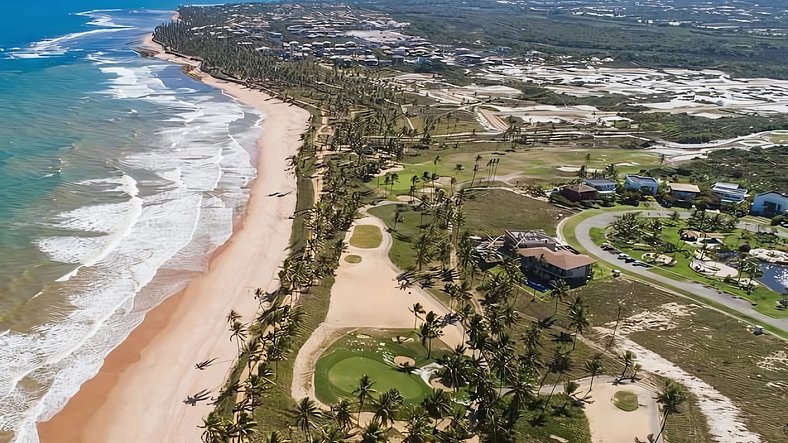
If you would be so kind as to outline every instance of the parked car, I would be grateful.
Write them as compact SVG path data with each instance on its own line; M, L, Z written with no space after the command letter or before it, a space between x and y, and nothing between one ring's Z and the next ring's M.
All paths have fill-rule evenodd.
M624 260L627 263L632 263L638 261L632 257L627 256Z
M630 257L629 256L629 255L625 253L620 253L617 258L620 260L624 260Z
M646 267L650 266L648 264L638 260L636 260L632 263L634 267L635 266L639 266Z

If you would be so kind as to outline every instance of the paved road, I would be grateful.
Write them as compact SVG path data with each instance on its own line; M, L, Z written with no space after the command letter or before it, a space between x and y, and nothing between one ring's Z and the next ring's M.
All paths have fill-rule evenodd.
M632 273L640 275L667 287L684 291L725 306L734 311L738 312L751 318L763 325L768 325L788 332L788 318L776 319L760 313L754 310L748 301L736 298L732 295L689 280L677 280L651 272L646 268L629 264L617 259L617 254L612 254L603 250L590 239L590 228L604 228L612 224L616 217L626 212L640 212L642 217L668 217L673 211L621 211L603 213L589 218L580 222L575 230L575 235L580 245L592 255L603 261L613 264L617 269L624 269Z

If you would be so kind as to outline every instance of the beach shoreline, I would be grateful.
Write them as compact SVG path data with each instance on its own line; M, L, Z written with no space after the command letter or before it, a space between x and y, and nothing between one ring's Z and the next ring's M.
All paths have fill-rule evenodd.
M230 239L212 254L207 271L189 283L187 287L147 313L143 322L117 347L106 357L100 371L84 384L64 408L49 420L38 424L39 437L41 442L192 442L200 440L202 418L213 409L206 401L191 405L183 401L203 390L209 390L214 397L230 372L237 353L236 344L231 341L225 318L232 308L247 322L255 315L258 305L253 296L255 289L272 290L277 286L276 273L287 253L296 203L296 177L288 167L288 158L297 154L310 117L307 111L236 83L213 78L199 70L194 61L166 53L148 35L144 46L157 58L191 67L185 69L187 74L260 111L264 116L256 157L257 176L250 185L251 191L244 215L236 225ZM203 370L195 369L195 363L215 358L215 362Z

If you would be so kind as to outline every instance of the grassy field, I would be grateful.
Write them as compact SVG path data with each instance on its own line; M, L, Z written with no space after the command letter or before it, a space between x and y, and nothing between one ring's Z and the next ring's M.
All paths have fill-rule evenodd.
M412 185L412 177L417 176L419 181L415 184L417 193L431 193L431 187L440 187L452 193L452 178L457 182L453 189L482 184L485 180L493 178L487 165L491 159L499 160L494 180L516 180L538 185L556 184L577 179L576 173L557 170L561 166L576 168L586 165L588 170L601 169L611 163L621 164L616 168L619 174L636 173L659 165L659 156L653 153L639 150L617 149L580 149L556 146L529 148L516 147L513 151L509 142L489 140L459 143L459 148L449 147L442 149L412 150L402 160L403 170L397 172L397 181L384 191L383 180L370 182L368 188L374 189L382 195L390 190L393 195L407 195ZM427 181L423 179L425 173L439 175L438 181ZM591 158L586 162L585 155L590 154ZM479 165L474 177L474 165Z
M399 371L393 362L393 358L400 355L414 358L417 368L431 362L447 350L438 340L434 340L432 358L427 358L427 351L415 335L407 343L399 343L391 340L399 335L406 336L413 335L412 330L402 331L359 330L351 332L338 340L323 354L316 364L315 373L315 385L317 398L325 403L330 404L342 398L353 398L352 393L363 375L369 376L375 383L374 388L378 394L393 388L398 389L407 403L418 403L432 390L416 375Z
M656 352L689 373L698 377L732 400L743 412L743 418L751 431L760 433L767 441L784 441L783 421L774 419L774 410L788 410L788 384L785 377L788 365L778 362L770 369L762 363L780 351L785 351L785 342L770 336L755 336L749 332L745 325L715 310L688 303L687 301L644 284L613 280L594 283L576 290L589 301L594 326L614 321L619 304L624 318L657 308L666 303L674 302L691 309L691 314L685 317L674 317L675 328L666 330L648 330L632 333L629 338L652 351ZM695 436L704 435L699 426L705 426L702 419L695 416L691 406L688 412L674 418L673 432L680 435ZM688 441L709 441L701 439Z
M358 248L371 249L377 248L382 243L382 233L379 227L372 225L358 225L353 228L353 233L349 241L350 245Z
M524 230L541 229L550 235L555 235L557 225L561 217L569 215L570 211L542 201L520 195L513 192L502 190L472 190L467 193L464 207L466 215L465 229L475 235L502 235L504 230Z
M389 253L389 257L396 266L401 269L407 269L415 265L416 261L416 256L413 245L421 231L419 227L422 223L427 224L430 219L430 215L421 213L408 205L402 205L402 211L400 216L400 220L396 225L396 231L394 228L395 224L394 220L396 208L395 205L384 205L369 209L369 213L383 220L388 228L392 233L393 242Z

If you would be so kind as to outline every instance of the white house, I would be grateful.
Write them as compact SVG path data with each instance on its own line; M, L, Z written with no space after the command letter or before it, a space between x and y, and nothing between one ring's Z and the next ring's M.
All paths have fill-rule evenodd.
M788 213L788 193L784 193L773 191L758 194L755 196L752 204L751 211L753 214L771 217L776 215L780 215Z
M720 197L722 204L736 204L740 203L748 197L748 190L743 188L738 184L732 183L718 182L712 187L712 192Z

